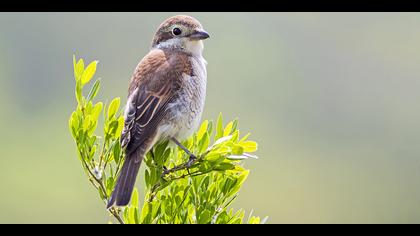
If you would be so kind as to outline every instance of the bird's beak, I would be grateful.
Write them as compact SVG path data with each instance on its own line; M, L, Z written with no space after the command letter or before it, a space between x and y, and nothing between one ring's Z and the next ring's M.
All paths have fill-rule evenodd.
M206 31L202 30L196 30L191 34L189 35L189 39L190 38L194 40L203 40L209 38L210 36Z

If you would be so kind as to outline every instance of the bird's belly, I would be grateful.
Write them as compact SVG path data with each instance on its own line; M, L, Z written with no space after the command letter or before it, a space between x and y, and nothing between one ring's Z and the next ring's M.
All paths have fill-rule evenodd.
M173 131L172 137L176 138L177 140L181 141L185 140L191 136L197 128L201 119L201 111L199 115L198 113L197 115L198 111L196 112L191 112L191 114L186 114L180 115L180 117L178 121L175 126L175 128Z
M170 115L172 118L170 122L172 127L168 132L167 136L168 135L175 138L180 141L184 140L191 136L198 127L200 122L203 110L204 104L204 97L198 96L192 97L194 96L180 96L183 97L173 103ZM197 91L197 93L205 93L202 91Z
M160 132L161 139L175 138L180 141L185 140L191 136L198 127L199 123L200 123L203 106L199 105L193 104L193 102L187 103L183 101L178 100L173 102L172 104L168 104L169 109L167 114L167 118L160 127Z
M190 137L199 126L204 106L206 89L206 72L198 68L194 76L185 75L184 78L186 82L173 101L168 106L168 113L161 131L162 138L169 138L173 137L180 141L182 141Z

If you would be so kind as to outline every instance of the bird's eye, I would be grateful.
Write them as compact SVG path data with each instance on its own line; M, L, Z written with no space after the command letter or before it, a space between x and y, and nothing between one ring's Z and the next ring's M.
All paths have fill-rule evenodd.
M181 34L182 33L181 29L177 28L174 28L172 31L173 35L177 36Z

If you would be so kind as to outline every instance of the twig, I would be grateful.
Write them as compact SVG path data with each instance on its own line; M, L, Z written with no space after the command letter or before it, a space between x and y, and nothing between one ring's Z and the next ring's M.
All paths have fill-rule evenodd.
M190 169L196 167L199 162L201 162L203 158L201 157L200 157L195 160L193 165L189 166L188 167L188 163L184 163L177 166L175 166L172 168L165 171L164 172L164 177L167 173L168 174L182 170L186 169Z
M108 199L108 197L106 189L101 180L101 179L96 178L96 177L92 172L85 161L85 160L82 155L82 161L83 165L87 171L90 176L89 175L89 180L96 189L100 190L105 198L106 199ZM124 224L124 222L117 211L114 207L112 207L107 210L117 219L117 220L120 224ZM93 181L94 179L95 181L95 182ZM94 183L96 182L97 184Z
M125 224L123 220L120 216L116 209L113 207L109 208L108 210L117 220L120 224Z

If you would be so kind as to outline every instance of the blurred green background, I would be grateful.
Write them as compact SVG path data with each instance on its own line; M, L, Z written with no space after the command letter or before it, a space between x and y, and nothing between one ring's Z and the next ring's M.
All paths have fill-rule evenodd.
M208 91L204 119L215 119L220 111L228 119L239 118L241 130L252 132L252 138L259 142L259 160L246 160L246 167L251 169L251 173L235 205L262 217L269 216L269 223L420 223L420 26L420 13L186 13L199 19L211 36L205 43L204 55L208 62ZM76 150L68 128L68 118L75 106L72 54L88 61L99 59L97 75L102 78L102 89L97 99L108 100L119 95L125 101L128 81L139 60L148 52L152 36L156 28L163 20L178 13L0 13L0 223L107 223L109 218L96 192L87 180L76 155ZM139 188L143 182L137 181Z

